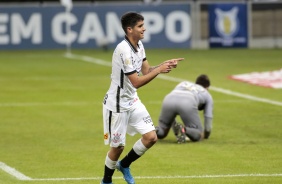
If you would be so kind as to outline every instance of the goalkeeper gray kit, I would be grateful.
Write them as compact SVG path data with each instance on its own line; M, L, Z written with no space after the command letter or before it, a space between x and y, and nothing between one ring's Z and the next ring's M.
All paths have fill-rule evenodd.
M212 128L213 108L213 100L210 94L207 89L206 89L200 85L186 81L183 81L176 86L168 95L166 95L163 101L161 112L159 119L159 127L165 128L169 128L175 123L175 119L178 114L183 122L183 123L186 128L186 134L192 141L196 141L200 140L202 134L205 130L206 134L205 135L207 139ZM198 110L203 110L204 120L204 129L199 115Z

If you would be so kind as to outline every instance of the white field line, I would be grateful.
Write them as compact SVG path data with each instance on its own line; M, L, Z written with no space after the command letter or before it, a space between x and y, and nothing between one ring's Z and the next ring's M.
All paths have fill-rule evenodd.
M233 91L216 87L212 86L209 89L213 91L214 91L225 94L238 97L243 98L254 101L266 103L279 106L282 106L282 102L272 100L258 97ZM110 66L111 68L111 63L106 61L90 57L77 55L70 53L68 53L64 56L70 59L82 60L83 61L87 62L101 65L106 66ZM179 82L186 80L187 79L184 79L172 77L165 75L158 75L158 78L163 79L168 81Z
M0 107L26 107L43 106L86 106L91 105L102 104L102 102L97 103L87 102L74 102L68 101L70 102L24 102L8 103L0 103Z
M282 177L282 174L228 174L224 175L199 175L181 176L134 176L135 179L141 179L139 180L150 179L194 179L213 178L229 178L248 177ZM33 178L35 179L29 179L32 181L54 181L73 180L100 180L103 178L99 177L92 177L87 178L53 178L39 179ZM123 180L123 177L113 177L113 180Z
M9 174L13 176L19 180L32 180L30 177L26 176L15 169L9 166L2 162L0 162L0 169Z
M282 177L282 174L278 173L272 174L261 174L257 173L255 174L240 174L212 175L198 175L182 176L176 175L178 176L136 176L133 178L138 179L185 179L200 178L198 179L205 178L226 178L245 177ZM27 176L26 176L15 169L9 166L2 162L0 162L0 169L13 176L17 179L19 180L32 181L53 181L72 180L101 180L101 177L93 177L67 178L31 178ZM113 177L113 179L123 179L123 177Z
M17 102L11 103L13 102L5 103L0 103L0 108L11 107L36 107L55 106L84 106L99 105L103 103L101 102L84 102L66 101L64 102ZM241 103L246 102L243 100L218 100L213 102L217 104L220 103ZM145 102L142 103L150 104L154 104L159 105L163 102L161 101L149 101Z
M94 77L90 77L76 76L75 78L65 77L61 77L55 76L57 77L29 77L13 78L9 77L5 78L0 78L0 81L8 81L6 80L12 81L10 80L15 81L68 81L72 80L70 81L79 80L96 80L92 78Z
M111 67L112 65L111 63L103 60L94 58L87 56L77 55L70 53L66 53L65 56L66 58L73 59L81 60L87 62L101 65L106 66L107 66Z

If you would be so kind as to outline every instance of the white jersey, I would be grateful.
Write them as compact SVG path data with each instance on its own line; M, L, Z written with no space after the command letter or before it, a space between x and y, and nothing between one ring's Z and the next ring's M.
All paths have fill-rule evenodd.
M137 94L137 90L132 84L127 76L136 72L139 76L141 73L142 64L146 59L145 50L143 45L141 41L138 42L138 46L137 50L135 49L126 36L125 35L125 39L118 44L113 54L112 59L112 67L111 82L109 90L108 90L104 99L104 104L106 108L114 112L121 112L128 111L135 103L139 98Z

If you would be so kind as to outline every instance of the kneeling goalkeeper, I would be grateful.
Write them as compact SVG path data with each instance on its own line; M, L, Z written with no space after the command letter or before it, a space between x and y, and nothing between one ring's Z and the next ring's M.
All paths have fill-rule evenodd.
M198 76L195 83L184 81L178 84L163 100L161 112L159 118L158 125L156 128L158 139L164 139L168 134L171 127L177 139L177 143L182 143L190 139L191 141L195 142L199 141L203 139L208 139L211 133L212 128L213 110L213 100L211 95L208 90L210 85L210 81L208 76L204 74ZM198 110L203 110L204 120L204 126L203 128L199 114ZM175 119L178 114L185 125L178 124Z

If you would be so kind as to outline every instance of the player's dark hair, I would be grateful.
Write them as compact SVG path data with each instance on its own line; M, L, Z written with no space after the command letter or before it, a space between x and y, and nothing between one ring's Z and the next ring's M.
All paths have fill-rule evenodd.
M125 33L127 34L127 28L129 27L133 28L137 23L137 22L145 20L144 19L144 18L141 14L134 12L129 12L125 14L121 17L121 21L122 27Z
M202 74L198 76L196 80L196 84L198 84L204 87L204 88L208 88L210 85L210 81L208 76L204 74Z

